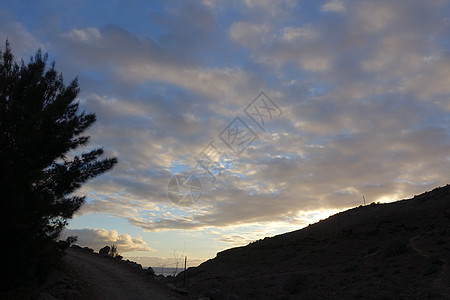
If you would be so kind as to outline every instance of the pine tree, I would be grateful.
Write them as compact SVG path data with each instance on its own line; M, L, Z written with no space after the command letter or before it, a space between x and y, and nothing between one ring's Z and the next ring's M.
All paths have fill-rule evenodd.
M55 63L47 64L48 56L39 50L28 62L17 63L7 40L4 50L0 49L0 225L3 232L2 273L8 274L8 278L2 282L8 288L16 287L24 283L42 281L50 270L62 255L57 246L56 240L67 222L84 202L85 198L73 193L89 180L113 168L117 162L116 158L101 159L103 148L92 149L85 153L77 154L74 150L89 143L89 136L82 135L96 120L95 114L81 111L77 99L79 91L77 78L65 85L61 74L55 70Z

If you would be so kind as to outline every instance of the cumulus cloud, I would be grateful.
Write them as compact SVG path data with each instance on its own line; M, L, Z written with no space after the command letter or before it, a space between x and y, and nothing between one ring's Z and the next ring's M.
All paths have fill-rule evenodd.
M62 231L61 238L62 240L70 236L77 236L77 240L76 244L89 247L97 251L105 246L116 245L120 253L136 251L140 251L155 252L155 250L147 246L147 243L140 237L133 237L127 234L120 234L115 230L107 230L99 228L94 228L72 229L67 228Z

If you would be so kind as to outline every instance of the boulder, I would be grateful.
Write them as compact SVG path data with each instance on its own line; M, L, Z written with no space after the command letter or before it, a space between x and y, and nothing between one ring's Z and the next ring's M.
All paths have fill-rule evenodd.
M108 256L111 248L108 246L106 246L104 247L99 250L99 254L103 256Z
M131 267L136 269L139 270L143 270L142 265L137 263L133 261L131 261L127 259L125 262Z
M151 267L149 267L145 270L145 274L149 276L153 276L151 277L155 276L155 272L154 271Z
M161 281L165 281L165 279L166 279L164 275L160 274L161 275L156 275L155 278L156 280Z

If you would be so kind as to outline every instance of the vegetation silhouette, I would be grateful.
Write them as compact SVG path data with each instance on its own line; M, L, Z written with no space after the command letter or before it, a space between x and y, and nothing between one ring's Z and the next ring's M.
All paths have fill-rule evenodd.
M114 244L113 243L110 247L110 250L108 254L109 256L114 258L118 258L122 259L122 257L119 252L117 246Z
M73 194L87 181L113 168L117 162L116 158L101 159L104 152L102 148L91 149L79 154L73 151L80 147L88 145L90 137L82 134L97 121L95 114L80 111L79 104L76 99L79 91L77 78L65 86L62 74L55 71L55 63L47 64L48 56L39 49L27 64L22 60L18 65L7 40L4 49L0 49L0 188L1 195L0 208L0 223L3 233L1 260L2 272L7 275L2 281L2 294L27 293L43 282L50 271L58 264L64 253L62 248L71 242L60 243L56 241L67 222L85 201L85 197Z

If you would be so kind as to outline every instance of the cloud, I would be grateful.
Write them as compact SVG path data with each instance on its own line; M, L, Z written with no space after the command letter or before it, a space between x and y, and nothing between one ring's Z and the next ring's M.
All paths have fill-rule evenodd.
M330 12L345 13L346 11L345 5L344 5L342 1L336 0L332 0L322 5L321 10L321 11L326 12Z
M73 229L67 228L62 231L61 239L65 239L69 236L77 236L77 240L76 244L89 247L97 251L105 246L116 245L120 253L136 251L143 251L154 252L157 251L147 246L147 243L140 237L135 238L127 234L120 234L115 230L109 230L94 228Z
M389 28L396 20L399 16L396 14L400 13L399 7L395 7L395 4L384 1L376 3L369 1L363 1L357 8L356 17L361 29L367 32L376 32L385 29ZM404 6L406 4L400 4L400 6Z
M159 42L148 39L142 39L116 26L108 26L101 29L89 27L88 28L72 29L62 34L58 39L58 49L71 57L74 64L70 68L78 68L82 66L90 70L95 70L107 80L114 80L125 89L129 89L132 93L134 88L150 83L176 86L212 99L225 95L230 98L238 98L237 95L255 84L253 77L239 67L214 67L204 66L200 63L194 63L186 55L186 45L174 46L164 38Z
M426 101L448 95L445 56L437 41L444 37L445 27L434 6L395 4L386 1L377 6L378 16L369 16L372 4L365 2L346 5L347 18L338 21L324 17L302 25L285 24L269 18L263 22L252 15L247 19L234 21L227 30L228 38L250 52L248 58L276 82L270 94L285 110L280 123L265 134L258 132L261 138L240 157L232 157L233 167L223 174L213 190L204 189L200 202L189 208L174 208L165 195L171 173L163 167L184 156L198 153L206 143L199 136L215 138L231 118L243 113L239 109L225 113L229 106L218 110L212 110L225 102L216 101L194 102L188 96L184 103L206 103L201 114L193 110L183 114L167 107L178 107L182 101L170 106L161 104L167 99L134 103L128 99L91 98L101 105L96 111L105 111L105 119L113 115L151 115L145 126L154 130L149 136L152 143L144 143L137 132L131 133L112 124L107 135L122 141L114 144L124 146L119 151L124 158L124 165L116 179L99 186L103 189L121 188L125 193L119 197L92 197L96 199L86 206L86 211L102 209L119 216L126 209L129 222L150 231L184 229L197 230L251 223L292 222L301 226L305 211L345 208L360 204L363 194L369 202L411 196L429 187L445 183L449 141L445 118L437 112L446 101ZM136 53L152 53L138 62L123 61L123 78L154 80L171 83L213 100L231 90L242 90L254 77L252 68L215 68L193 65L184 60L166 60L160 45L142 40L136 43ZM146 217L131 207L149 208L149 202L158 204L158 213ZM330 2L316 9L343 12L337 2ZM428 12L420 19L425 29L419 26L415 17L418 11ZM154 170L148 177L142 176L146 167ZM428 46L424 43L431 35L434 40ZM105 103L115 103L110 113ZM215 116L216 122L207 123L211 115ZM106 29L101 35L109 38ZM437 116L441 122L432 119Z
M259 237L259 233L249 229L248 235L236 233L248 224L290 224L299 227L310 222L309 212L327 213L361 204L363 194L368 202L408 197L438 185L446 184L450 145L448 120L450 85L448 57L448 3L437 1L330 1L324 3L306 2L296 5L288 1L202 1L206 4L168 4L146 24L155 31L144 34L117 25L93 24L68 26L46 37L49 49L57 54L57 64L68 74L79 74L82 91L79 98L84 109L98 113L98 124L90 130L93 145L103 146L121 161L113 171L89 183L79 192L87 194L88 201L78 213L101 212L124 218L132 224L149 231L218 229L218 240L243 243ZM167 188L175 165L180 164L198 173L195 157L212 139L227 156L232 164L213 183L202 177L203 192L199 202L190 207L178 207L167 198ZM283 109L283 115L269 124L263 133L242 111L262 89ZM234 155L218 135L238 115L257 132L258 139L239 156ZM9 18L5 21L25 44L40 43L27 27Z
M28 31L21 23L15 21L11 16L6 10L0 10L0 40L2 48L6 40L8 40L14 52L19 59L22 57L29 57L31 52L34 54L36 50L40 48L44 50L46 49L45 45L41 42L34 36L32 32Z
M268 0L243 0L244 4L248 8L252 11L263 12L273 17L277 15L284 14L290 9L294 8L297 4L295 1L289 0L274 1Z
M450 66L448 62L448 55L442 55L434 58L423 66L422 71L405 79L401 88L405 91L409 91L416 95L420 99L426 100L433 99L440 96L448 95L450 92L450 72L449 70ZM450 106L443 104L442 108L448 111Z
M233 93L232 90L233 87L242 85L242 83L249 82L248 76L241 70L228 68L224 69L212 68L181 68L166 66L161 66L153 63L141 64L131 65L121 71L121 75L127 80L140 81L153 80L166 82L180 86L204 95L210 97L215 97L222 94Z
M314 39L318 38L318 33L313 29L312 28L307 26L303 27L293 27L289 26L282 29L282 34L281 39L284 41L292 41L290 42L300 39Z
M245 45L257 45L264 44L270 41L272 36L271 32L271 28L266 24L254 24L246 22L235 22L231 27L229 31L230 38L235 41Z
M81 29L73 29L63 35L65 36L71 40L83 42L88 43L94 43L100 40L101 36L99 30L96 28L89 27L91 28Z

